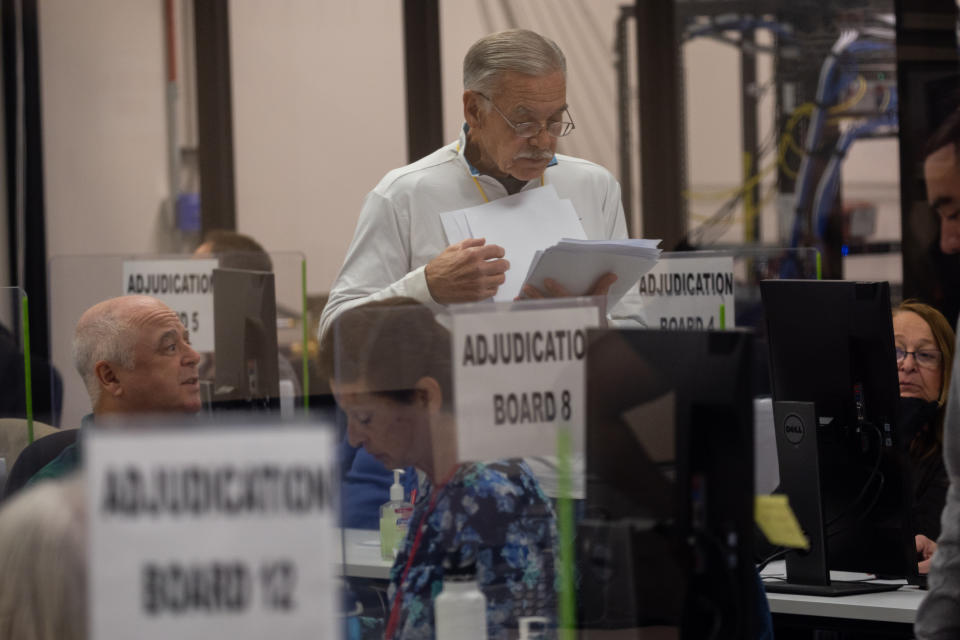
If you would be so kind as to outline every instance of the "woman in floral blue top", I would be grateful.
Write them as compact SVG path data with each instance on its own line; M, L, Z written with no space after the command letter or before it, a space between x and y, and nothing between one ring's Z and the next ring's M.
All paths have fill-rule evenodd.
M434 600L443 588L444 562L476 566L478 585L487 598L487 621L489 638L505 638L523 616L545 616L555 620L556 602L554 563L556 528L552 507L526 464L519 460L457 465L455 419L453 415L449 333L435 322L430 310L410 299L393 299L371 303L343 312L324 338L321 353L337 402L348 417L348 438L352 446L362 446L388 468L415 466L421 473L421 485L407 535L392 568L389 595L391 609L385 637L393 639L434 639Z

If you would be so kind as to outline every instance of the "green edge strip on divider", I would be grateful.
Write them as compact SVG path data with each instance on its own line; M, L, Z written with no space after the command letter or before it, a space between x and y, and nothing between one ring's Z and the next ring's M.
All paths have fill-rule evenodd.
M25 385L25 400L27 423L28 443L34 443L33 409L32 400L32 380L29 331L29 322L28 301L26 295L24 294L21 301L21 320L23 340L24 367Z
M821 281L822 277L822 267L821 254L818 249L816 252L816 261L815 259L816 267L816 279Z
M307 308L306 259L301 260L302 305L302 373L303 407L305 413L309 408L309 350L308 333L309 335Z
M571 437L568 424L558 430L557 438L559 499L558 504L558 516L560 547L559 571L560 579L560 600L559 604L560 622L560 640L574 640L576 620L574 573L574 518L571 494L572 490L571 469Z
M721 304L719 307L719 329L725 329L725 305Z

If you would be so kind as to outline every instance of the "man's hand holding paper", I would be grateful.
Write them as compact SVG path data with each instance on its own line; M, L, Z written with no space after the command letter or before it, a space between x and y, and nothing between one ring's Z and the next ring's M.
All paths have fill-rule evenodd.
M635 284L641 275L652 267L659 256L658 241L640 240L587 240L580 218L571 201L560 198L551 184L478 206L444 213L441 218L448 241L455 244L473 236L486 238L502 248L515 268L502 273L504 277L492 296L499 301L508 301L516 299L606 295L611 306L621 299ZM440 301L430 283L431 294Z
M510 265L509 261L504 259L505 249L495 244L485 244L485 238L468 238L449 246L439 255L428 263L425 268L425 276L430 294L436 302L444 304L480 301L495 296L498 290L505 280Z
M527 268L537 251L558 242L561 238L587 238L573 204L568 200L561 200L552 184L540 188L526 191L471 208L443 213L441 217L448 242L455 243L470 237L483 238L503 248L514 269L505 273L505 279L493 298L498 301L512 301L520 294Z

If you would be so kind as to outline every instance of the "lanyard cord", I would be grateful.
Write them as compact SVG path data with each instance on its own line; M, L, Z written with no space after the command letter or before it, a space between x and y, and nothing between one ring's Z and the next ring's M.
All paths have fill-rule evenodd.
M485 203L489 203L489 200L484 191L479 181L475 175L471 174L473 181L481 195Z
M399 620L399 607L404 585L425 531L428 519L435 509L440 490L451 480L460 466L455 466L441 485L434 487L427 510L417 526L417 532L411 547L408 559L398 582L397 591L392 602L389 619L384 636L385 640L392 640L394 632Z

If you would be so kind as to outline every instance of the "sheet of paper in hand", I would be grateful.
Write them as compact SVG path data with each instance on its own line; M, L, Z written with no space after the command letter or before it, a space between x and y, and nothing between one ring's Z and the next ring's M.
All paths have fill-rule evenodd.
M553 185L546 186L522 192L474 207L443 213L440 218L450 245L470 237L485 238L487 244L495 244L504 248L506 258L512 264L506 275L506 281L499 289L494 299L498 301L510 301L519 295L523 282L523 277L538 250L567 238L585 239L585 234L578 215L570 200L560 199Z
M620 240L586 240L566 238L545 250L536 252L523 282L543 290L545 278L554 279L574 295L586 294L599 277L609 272L616 273L617 279L608 292L608 308L618 302L629 290L635 286L643 274L653 268L662 252L657 247L661 240L634 239Z

